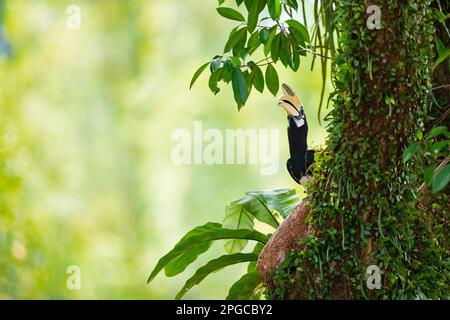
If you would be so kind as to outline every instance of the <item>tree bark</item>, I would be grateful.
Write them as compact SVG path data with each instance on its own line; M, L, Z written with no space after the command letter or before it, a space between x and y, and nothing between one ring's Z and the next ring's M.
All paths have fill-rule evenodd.
M314 231L303 240L303 248L292 246L293 251L277 269L272 271L270 279L265 283L274 287L270 292L270 298L332 298L343 299L366 298L418 298L425 290L430 297L438 293L424 286L422 281L436 282L442 269L428 254L440 249L427 241L432 238L414 210L414 170L402 162L403 151L414 139L416 132L423 127L430 105L426 90L430 85L430 64L432 57L433 28L429 19L430 2L421 0L395 1L390 0L360 1L335 1L340 50L333 62L335 91L333 102L334 108L330 114L329 133L326 150L321 155L314 171L315 183L308 193L311 204L307 225ZM382 29L370 31L365 24L369 16L366 9L371 5L379 5L382 15ZM382 273L380 289L371 290L366 285L366 272L371 265L379 267ZM440 271L427 274L423 271L427 266ZM277 233L278 238L285 237Z

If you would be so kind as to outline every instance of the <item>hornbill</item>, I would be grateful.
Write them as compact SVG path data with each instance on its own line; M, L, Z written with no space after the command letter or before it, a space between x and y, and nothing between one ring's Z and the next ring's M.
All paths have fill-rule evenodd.
M307 150L307 144L308 124L300 98L292 88L286 84L282 84L282 94L278 100L278 105L284 109L287 113L288 127L288 138L290 154L290 159L287 160L287 169L293 179L298 183L305 185L308 179L312 177L312 174L309 168L314 162L314 150Z

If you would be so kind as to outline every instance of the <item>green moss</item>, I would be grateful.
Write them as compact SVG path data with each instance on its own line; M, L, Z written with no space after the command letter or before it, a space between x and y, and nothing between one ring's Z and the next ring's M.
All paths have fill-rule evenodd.
M369 31L366 27L365 1L335 1L340 48L333 64L333 75L335 90L333 102L334 108L330 115L328 144L314 170L315 182L308 192L311 203L310 223L315 231L309 238L302 240L307 250L292 252L282 267L273 277L277 287L269 293L271 298L357 298L384 299L449 298L449 282L448 241L435 241L443 236L435 229L416 207L415 195L419 178L413 165L404 165L401 155L407 145L417 139L415 133L422 127L430 108L430 100L425 89L430 87L430 64L432 60L433 23L430 18L430 1L409 0L403 1L384 0L377 3L382 9L382 30ZM380 290L369 290L366 285L366 270L369 265L378 265L382 271L382 285Z

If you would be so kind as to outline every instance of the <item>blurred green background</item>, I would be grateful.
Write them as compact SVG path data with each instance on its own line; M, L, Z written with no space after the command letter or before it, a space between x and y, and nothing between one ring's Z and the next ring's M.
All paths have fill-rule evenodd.
M220 244L215 244L213 252L206 254L180 276L167 279L162 273L148 286L146 279L159 258L172 247L181 236L196 225L223 219L224 205L244 195L244 191L282 188L298 188L284 168L288 153L285 116L267 89L263 94L253 93L244 109L237 113L230 87L224 87L217 97L207 89L207 74L202 76L191 92L188 87L192 75L199 66L220 52L234 23L216 15L216 0L135 0L57 1L6 0L3 23L5 34L12 46L12 56L0 56L0 299L172 299L197 266L224 251ZM171 159L171 133L178 128L192 129L194 120L202 120L204 128L280 129L280 170L276 176L262 176L258 165L174 165ZM325 130L316 120L321 81L320 70L310 71L310 61L304 58L300 71L296 75L279 67L281 81L291 83L301 94L310 125L309 141L316 147L324 142ZM235 266L215 273L187 294L186 298L197 299L225 298L228 287L241 276L244 266ZM82 15L81 30L68 30L66 8L72 4L80 5ZM81 290L68 290L66 268L74 264L81 268Z

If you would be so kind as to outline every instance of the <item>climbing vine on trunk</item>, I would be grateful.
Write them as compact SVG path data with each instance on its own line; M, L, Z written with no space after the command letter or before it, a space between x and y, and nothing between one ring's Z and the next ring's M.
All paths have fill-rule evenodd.
M293 252L273 277L277 285L271 293L271 298L449 298L449 261L445 259L445 244L435 241L430 226L415 207L417 183L413 164L409 165L402 161L403 151L407 145L417 139L416 132L423 130L424 121L430 108L430 100L426 90L430 87L430 75L433 53L433 26L430 16L430 1L335 1L340 50L333 61L335 91L333 95L333 110L329 116L327 147L314 172L316 180L309 190L311 210L308 220L314 231L308 238L303 240L307 250ZM378 30L368 30L366 7L373 3L382 9L382 27ZM367 270L381 270L379 287L375 288L367 286Z

